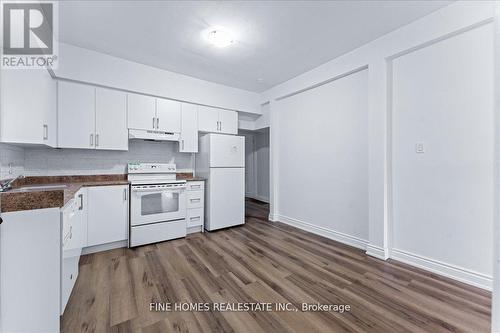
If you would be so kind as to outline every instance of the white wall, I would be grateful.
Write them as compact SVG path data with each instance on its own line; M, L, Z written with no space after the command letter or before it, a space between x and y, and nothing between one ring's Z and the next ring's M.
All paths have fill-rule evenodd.
M269 185L270 187L269 179L270 181L269 173L270 167L269 160L270 162L269 141L269 130L263 130L255 133L254 149L257 167L256 168L257 172L256 187L256 195L257 199L267 202L269 202Z
M500 144L499 146L500 140L500 3L497 2L495 20L495 77L494 83L495 93L495 116L494 120L495 126L495 143L494 147L495 151L495 204L496 202L494 221L495 226L494 231L494 279L492 309L492 332L500 332L500 205L498 205L500 197Z
M58 67L55 71L56 77L74 80L147 94L194 103L257 114L261 114L260 97L257 93L222 85L207 81L137 63L74 46L68 44L60 43L59 48L59 58Z
M261 103L270 102L271 173L270 220L279 220L285 209L280 205L286 201L281 198L286 192L292 177L284 178L282 170L288 161L282 161L284 153L300 157L300 149L285 150L281 143L283 124L290 116L285 108L281 107L284 97L343 77L364 68L368 68L368 140L369 144L368 159L368 230L368 240L367 253L384 260L391 256L391 233L393 220L392 193L391 131L390 92L390 59L453 36L492 22L495 14L495 1L457 1L429 15L411 23L382 37L262 93ZM487 288L491 288L491 277L471 271L464 279L463 271L456 271L451 267L414 256L404 257L399 256L398 259L423 268ZM324 235L343 241L341 237L324 233ZM303 215L310 210L305 209ZM319 124L320 128L327 125Z
M344 235L356 245L361 246L367 242L368 236L368 78L368 70L363 70L346 77L284 99L276 102L279 115L279 141L278 146L280 166L279 171L280 175L279 192L280 221L308 224L310 228L327 233Z
M492 23L416 50L393 60L393 152L393 251L402 251L488 276L492 276L493 188L493 54ZM416 153L416 143L424 143L425 153Z
M0 168L3 179L13 177L8 172L8 164L13 163L14 176L21 174L28 176L77 175L96 174L126 174L126 163L131 162L151 162L176 163L178 171L193 171L192 154L178 153L178 143L168 142L152 142L132 139L129 143L129 151L106 151L75 149L58 149L39 147L22 147L1 144L0 149Z

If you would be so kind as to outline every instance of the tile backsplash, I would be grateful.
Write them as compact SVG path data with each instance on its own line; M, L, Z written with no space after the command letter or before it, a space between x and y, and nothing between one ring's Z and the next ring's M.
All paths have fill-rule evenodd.
M23 148L19 146L12 145L0 143L0 179L7 179L16 177L21 174L24 174L25 157L25 153Z
M193 154L183 153L178 153L178 143L172 142L156 142L137 140L130 140L128 151L108 151L77 149L57 149L45 147L20 147L9 145L0 145L0 172L2 179L9 178L18 174L23 173L28 176L75 175L98 174L122 174L126 172L126 165L130 162L150 162L175 163L178 170L190 172L193 168L194 158ZM9 163L12 163L12 170L13 174L9 174Z

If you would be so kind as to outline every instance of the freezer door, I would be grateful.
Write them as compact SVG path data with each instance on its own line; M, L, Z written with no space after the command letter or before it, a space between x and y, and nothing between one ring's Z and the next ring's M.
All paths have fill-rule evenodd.
M209 231L232 226L244 223L244 176L244 168L210 168L209 185L209 194L207 203L209 206L206 227Z
M210 137L210 167L214 168L221 167L244 167L245 163L244 138L243 136L224 135L218 134L212 134Z

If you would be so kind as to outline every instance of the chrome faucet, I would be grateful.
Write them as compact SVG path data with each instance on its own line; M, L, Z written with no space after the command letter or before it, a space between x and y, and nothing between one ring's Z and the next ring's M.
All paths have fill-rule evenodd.
M20 175L15 178L9 179L1 183L0 184L0 192L4 192L10 190L12 187L12 183L17 180L25 178L25 176L24 175Z

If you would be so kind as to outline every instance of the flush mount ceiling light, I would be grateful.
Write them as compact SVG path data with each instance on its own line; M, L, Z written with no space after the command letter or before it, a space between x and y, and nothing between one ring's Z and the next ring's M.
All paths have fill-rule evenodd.
M207 41L217 47L226 47L234 43L234 39L233 34L226 30L216 29L210 29L207 34Z

